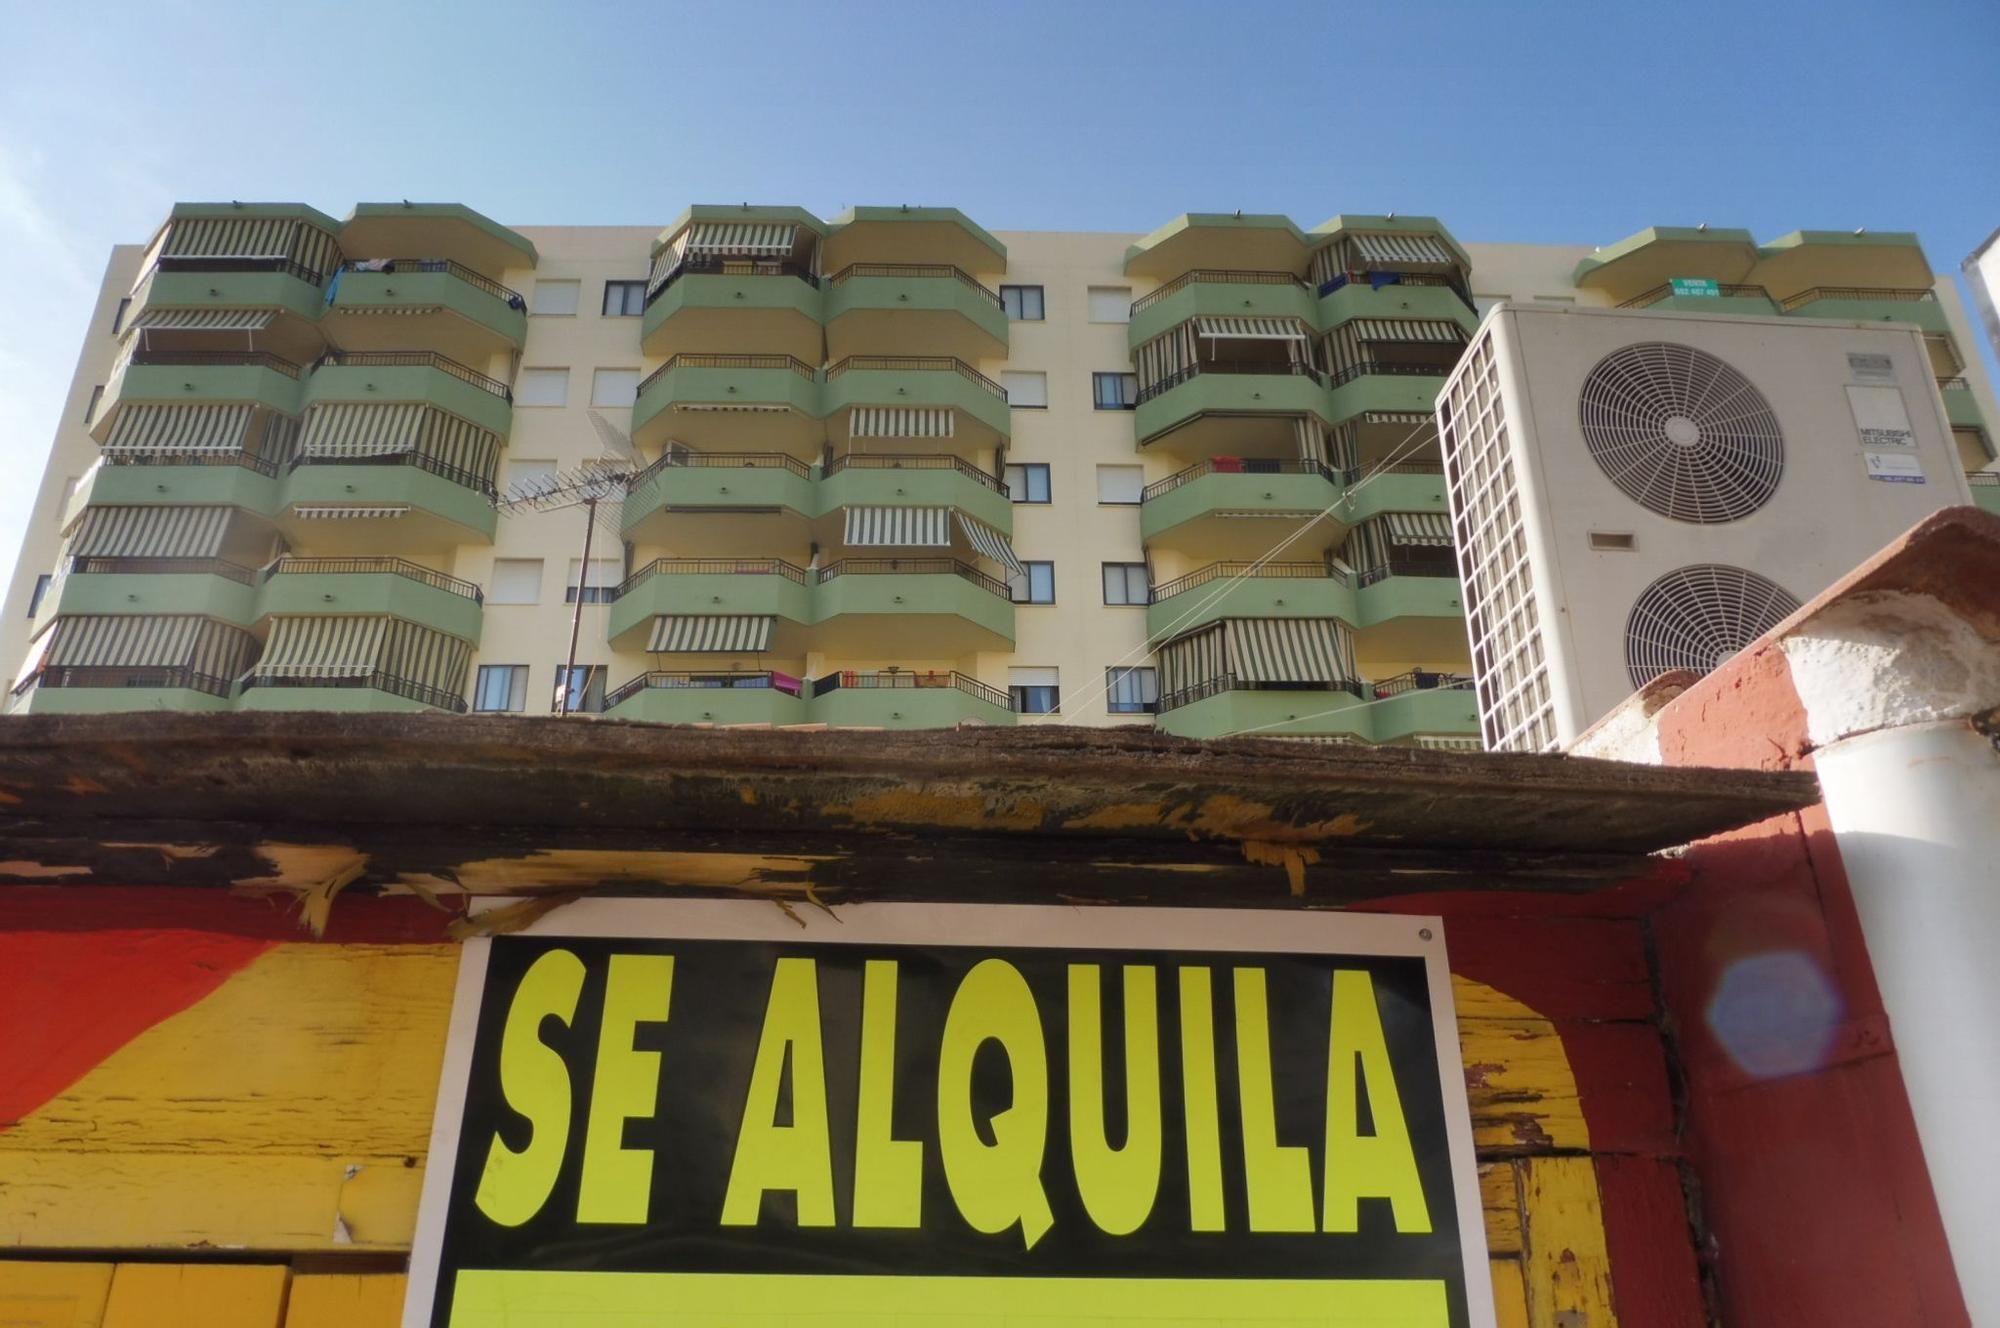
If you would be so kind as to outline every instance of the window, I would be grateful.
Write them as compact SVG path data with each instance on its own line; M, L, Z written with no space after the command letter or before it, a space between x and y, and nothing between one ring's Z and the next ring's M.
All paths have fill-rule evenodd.
M1029 561L1023 563L1024 574L1010 579L1010 597L1016 604L1051 604L1055 602L1055 593L1052 561Z
M52 574L42 574L37 577L27 610L27 617L31 619L36 616L52 581Z
M506 605L537 604L540 598L544 564L542 559L517 559L495 559L491 584L485 599L488 605Z
M577 280L536 280L533 285L530 312L535 315L574 316L578 312L581 282Z
M1006 391L1009 405L1016 408L1047 408L1047 376L1044 372L1016 371L1001 373L1002 386Z
M528 669L526 665L481 665L477 671L472 709L478 712L525 712Z
M1019 714L1044 714L1057 713L1060 707L1059 686L1059 670L1052 667L1009 667L1008 674L1011 708Z
M517 494L553 477L557 468L554 459L509 459L505 464L503 492Z
M1008 464L1004 470L1004 481L1008 488L1011 500L1015 503L1046 504L1050 502L1050 467L1042 463Z
M1044 292L1042 286L1004 285L1000 289L1001 300L1007 317L1014 321L1044 321Z
M603 604L613 601L620 578L619 573L621 564L615 560L592 558L588 575L582 588L584 604ZM579 574L582 569L581 559L570 559L565 586L565 603L577 603Z
M1090 287L1088 293L1088 321L1095 323L1126 323L1130 321L1130 308L1132 301L1132 292L1130 287Z
M635 404L640 375L637 368L595 369L593 376L591 406L629 408Z
M86 424L91 423L95 417L105 389L104 385L95 385L92 390L83 418Z
M1156 670L1152 667L1114 667L1107 668L1107 709L1115 714L1156 713L1159 696Z
M605 282L601 312L604 316L615 317L639 316L643 313L646 284L645 280L610 280Z
M115 338L122 332L131 302L131 298L121 298L117 305L111 327L111 333Z
M565 687L567 687L568 713L597 713L603 710L605 685L605 665L578 665L567 669L559 663L554 669L556 682L551 695L551 711L560 713L563 709Z
M1099 465L1097 469L1098 500L1100 504L1129 505L1140 504L1143 494L1143 468L1138 466L1114 465Z
M1108 605L1143 606L1150 602L1150 595L1147 569L1144 563L1103 563L1102 567L1104 604Z
M566 405L569 371L567 367L555 368L524 368L519 371L515 387L515 406L551 406L558 407Z
M1120 410L1135 409L1137 400L1137 373L1115 372L1092 373L1094 405L1097 410Z

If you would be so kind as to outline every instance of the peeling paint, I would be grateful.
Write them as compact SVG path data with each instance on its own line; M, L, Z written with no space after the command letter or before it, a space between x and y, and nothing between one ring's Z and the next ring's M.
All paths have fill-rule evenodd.
M596 886L614 882L694 888L724 888L757 891L780 889L799 894L816 864L838 860L839 855L774 855L625 850L543 849L520 857L482 859L457 865L449 882L430 874L399 874L396 883L416 888L487 894L510 894Z
M0 861L0 876L40 879L56 879L75 876L88 876L93 872L89 866L54 866L38 863L19 861Z
M1078 831L1087 830L1112 831L1156 827L1166 822L1166 813L1158 803L1114 803L1101 808L1087 815L1071 818L1062 823L1062 829Z
M937 828L1031 830L1040 828L1046 818L1046 808L1038 801L986 794L930 792L916 787L891 790L846 804L827 804L818 809L823 817L850 820L865 826L879 825L898 826L920 825Z

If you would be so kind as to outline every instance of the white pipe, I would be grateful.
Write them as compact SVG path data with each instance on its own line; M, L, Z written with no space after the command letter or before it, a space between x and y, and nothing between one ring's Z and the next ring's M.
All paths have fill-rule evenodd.
M1970 1317L1976 1325L2000 1325L2000 1238L1994 1223L2000 1195L2000 751L1965 720L1904 725L1837 741L1817 751L1815 764L1891 1029L1924 1154Z

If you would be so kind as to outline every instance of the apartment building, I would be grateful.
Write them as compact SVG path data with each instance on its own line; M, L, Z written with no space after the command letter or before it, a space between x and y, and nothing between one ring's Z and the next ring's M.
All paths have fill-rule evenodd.
M1150 234L990 233L953 208L857 208L828 222L794 207L693 206L668 227L508 228L456 204L362 204L342 221L299 204L179 204L148 245L114 250L0 623L15 711L301 709L574 712L667 723L936 727L964 723L1135 724L1172 732L1477 747L1479 726L1432 406L1485 307L1499 299L1674 309L1683 303L1922 325L1967 470L1989 466L1994 407L1955 295L1909 235L1800 232L1760 247L1743 231L1653 229L1606 248L1461 244L1436 217L1341 215L1307 231L1283 217L1191 213Z

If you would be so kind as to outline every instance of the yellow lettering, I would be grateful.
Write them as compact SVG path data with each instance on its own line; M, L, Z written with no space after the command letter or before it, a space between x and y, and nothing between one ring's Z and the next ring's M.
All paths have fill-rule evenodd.
M996 1235L1019 1222L1025 1247L1032 1249L1054 1221L1040 1177L1048 1124L1048 1068L1044 1035L1031 990L1017 969L1000 959L986 959L974 967L960 983L947 1016L940 1049L938 1081L939 1146L947 1181L961 1214L975 1230ZM973 1119L971 1080L976 1053L989 1040L998 1042L1008 1059L1012 1081L1012 1103L988 1122L996 1145L984 1144Z
M796 1194L798 1226L823 1227L834 1225L832 1168L816 968L813 959L784 958L777 961L721 1217L724 1226L751 1226L757 1223L765 1190L789 1190ZM775 1124L788 1053L791 1066L791 1126Z
M852 1219L855 1228L918 1228L921 1224L922 1142L893 1139L893 1116L898 978L897 962L872 959L865 964L863 997Z
M1127 1128L1123 1147L1111 1149L1105 1128L1103 1042L1099 968L1095 965L1073 965L1068 968L1070 1111L1071 1150L1080 1196L1094 1223L1111 1235L1128 1235L1146 1222L1158 1194L1162 1152L1162 1125L1156 973L1150 966L1123 967Z
M622 1146L626 1121L651 1116L657 1106L661 1053L635 1049L634 1038L639 1023L665 1023L669 1017L674 958L666 955L614 954L610 961L583 1152L577 1215L579 1222L643 1224L648 1216L653 1163L653 1151Z
M1222 1182L1218 1079L1214 1035L1211 973L1208 968L1187 968L1179 971L1181 1037L1191 1230L1215 1233L1226 1229Z
M498 1225L516 1227L537 1215L554 1187L564 1159L572 1112L572 1092L569 1071L561 1056L540 1039L543 1020L553 1017L567 1027L573 1020L586 968L573 952L558 949L545 952L527 970L516 989L503 1030L498 1067L501 1090L509 1108L528 1119L532 1131L527 1148L516 1153L495 1133L475 1196L477 1207Z
M1432 1227L1388 1052L1371 976L1367 971L1339 970L1334 973L1327 1094L1324 1232L1357 1232L1360 1197L1388 1197L1398 1233L1430 1233ZM1359 1093L1366 1091L1373 1134L1359 1135Z
M1238 1070L1250 1228L1253 1232L1309 1232L1315 1229L1307 1149L1297 1146L1280 1146L1277 1142L1274 1090L1264 970L1240 968L1233 970Z

